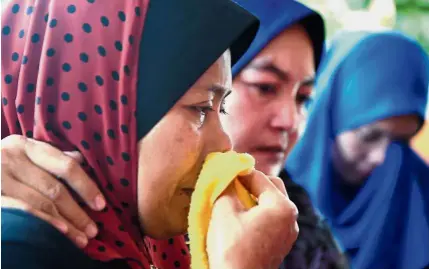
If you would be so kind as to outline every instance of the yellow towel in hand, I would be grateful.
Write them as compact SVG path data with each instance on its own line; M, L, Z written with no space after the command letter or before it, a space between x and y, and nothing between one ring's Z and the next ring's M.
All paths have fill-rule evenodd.
M192 198L188 220L189 226L188 230L190 243L191 261L191 269L209 269L208 258L206 250L206 242L208 228L211 217L212 208L215 201L230 184L234 184L235 190L239 199L248 210L250 208L257 204L255 200L239 181L236 177L239 175L244 175L249 173L254 168L255 162L254 158L248 154L241 154L232 151L223 153L212 153L208 155L199 176Z

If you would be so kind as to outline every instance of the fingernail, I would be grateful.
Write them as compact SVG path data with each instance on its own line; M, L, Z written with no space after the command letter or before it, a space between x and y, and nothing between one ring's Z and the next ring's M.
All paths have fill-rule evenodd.
M56 221L53 223L55 227L63 233L65 233L63 234L67 233L68 229L68 227L65 223L58 221Z
M76 241L79 247L84 248L88 243L88 239L85 237L80 235L76 237Z
M104 207L105 209L106 203L102 195L100 193L99 196L98 194L94 200L95 209L100 210L102 210Z
M93 238L97 235L98 231L96 226L94 224L90 224L86 227L85 232L89 238Z

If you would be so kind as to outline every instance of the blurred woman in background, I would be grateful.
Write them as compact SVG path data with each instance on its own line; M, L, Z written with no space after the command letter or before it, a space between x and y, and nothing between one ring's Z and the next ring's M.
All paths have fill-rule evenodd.
M427 55L416 41L396 32L373 33L363 32L349 32L336 38L322 63L320 76L317 80L317 96L315 104L311 106L309 119L303 136L291 153L285 165L293 180L307 188L316 205L327 219L334 233L349 256L354 268L390 268L419 269L429 266L429 168L409 146L410 139L419 131L424 121L428 93L429 73L429 61Z

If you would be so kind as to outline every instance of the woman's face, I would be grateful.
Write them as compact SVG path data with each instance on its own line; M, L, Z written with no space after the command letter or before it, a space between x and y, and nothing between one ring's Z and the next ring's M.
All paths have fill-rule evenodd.
M230 115L223 117L225 128L233 141L234 149L240 152L248 152L256 158L256 168L267 174L277 176L283 166L287 153L294 145L298 137L298 127L305 121L305 103L312 93L315 70L312 44L304 28L298 24L287 29L270 42L234 79L233 85L234 91L226 102L226 109Z
M334 145L333 156L334 165L346 181L352 184L359 184L364 179L378 166L384 162L386 152L389 144L395 141L404 141L408 142L416 132L419 126L419 120L417 116L411 115L405 115L403 116L398 116L385 119L366 125L356 129L344 132L337 136L336 141Z
M161 120L139 143L138 195L139 217L145 234L155 238L164 238L186 232L191 195L194 189L196 181L206 156L210 152L231 150L231 141L224 131L220 122L220 114L224 112L223 103L226 96L230 91L232 81L230 52L226 51L198 80Z

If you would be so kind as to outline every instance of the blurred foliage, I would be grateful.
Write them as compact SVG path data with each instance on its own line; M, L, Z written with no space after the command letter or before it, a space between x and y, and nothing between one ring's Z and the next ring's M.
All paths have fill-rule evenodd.
M328 39L339 30L346 28L377 28L381 26L385 26L403 31L418 40L429 54L429 0L297 0L306 4L321 13L325 17ZM9 0L0 0L3 9Z
M396 4L398 12L396 28L408 33L416 38L425 48L429 54L429 0L397 0Z
M300 1L319 11L324 17L326 21L328 39L339 30L346 28L359 29L366 28L375 29L381 27L386 27L400 30L417 39L429 54L429 0L302 0Z

